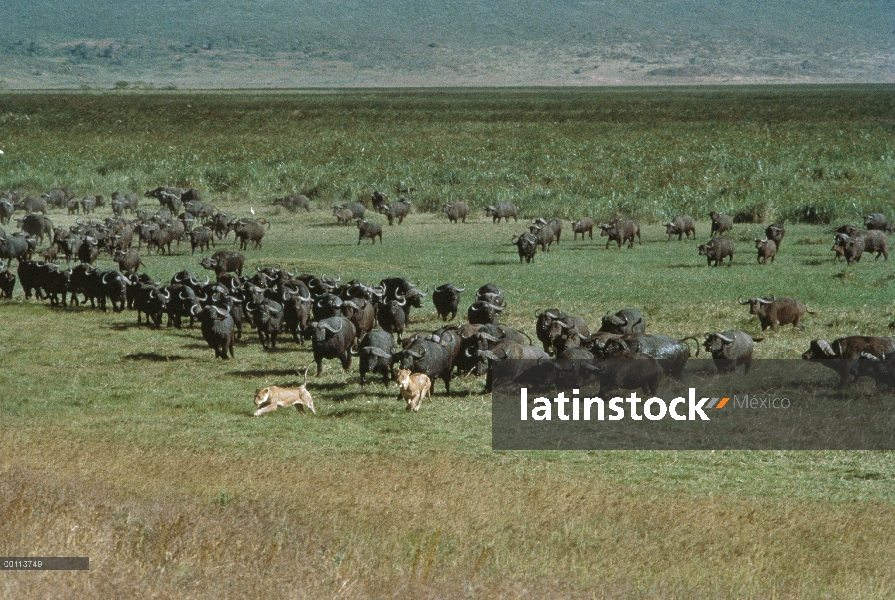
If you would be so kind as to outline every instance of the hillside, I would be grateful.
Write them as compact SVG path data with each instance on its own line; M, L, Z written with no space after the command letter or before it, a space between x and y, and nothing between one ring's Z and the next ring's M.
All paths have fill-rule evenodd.
M7 0L0 11L0 86L8 88L98 87L127 86L202 88L338 86L565 85L799 82L895 82L895 11L884 0L795 2L714 2L703 0L655 3L641 0L481 2L314 0L300 4L286 0L248 1L163 0L159 2Z

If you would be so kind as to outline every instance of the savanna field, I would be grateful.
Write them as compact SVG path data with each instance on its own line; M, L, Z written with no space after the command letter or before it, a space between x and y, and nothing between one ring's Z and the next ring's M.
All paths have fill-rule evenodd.
M725 451L492 452L490 403L483 378L461 377L412 414L376 378L362 393L356 368L342 372L337 361L325 361L322 377L308 377L318 415L284 409L253 419L252 395L265 384L298 385L312 352L282 335L275 351L263 351L254 331L235 344L235 360L217 361L197 328L153 330L136 324L136 315L26 301L18 285L13 299L0 301L0 556L90 556L90 572L2 572L3 597L320 597L891 598L895 593L895 469L892 452ZM763 337L738 296L792 295L808 303L804 332L787 327L765 333L756 358L798 358L814 338L891 334L894 262L867 256L849 268L830 251L834 227L880 211L895 219L895 90L892 86L802 87L168 93L0 93L0 189L36 193L61 185L81 196L175 185L201 189L204 200L236 215L263 217L272 224L261 250L246 250L248 273L264 265L376 284L386 276L403 276L424 285L468 284L460 304L463 317L477 287L491 281L504 288L508 306L501 321L534 336L535 311L555 307L585 317L595 330L606 312L635 307L647 317L647 331L680 337L733 328ZM357 243L357 228L336 226L330 207L383 189L395 200L410 189L415 212L400 225L384 225L383 244ZM605 250L605 237L573 241L570 222L585 215L597 222L628 215L643 224L643 245ZM522 265L510 240L539 215L565 218L562 242ZM696 247L708 239L711 209L735 216L733 267L708 268ZM205 276L185 241L170 256L144 255L147 273L166 282L180 268ZM758 265L753 241L774 220L788 229L774 265ZM685 212L697 218L697 241L667 241L662 222ZM523 215L518 222L492 224L481 208L496 201L515 202ZM441 325L428 296L423 309L412 310L409 331L432 331ZM893 398L865 379L853 389L853 401L886 405ZM288 212L270 203L291 192L311 196L311 211ZM462 199L472 207L466 224L449 224L439 207ZM73 225L77 217L56 208L48 213L56 226ZM98 265L115 266L104 253Z

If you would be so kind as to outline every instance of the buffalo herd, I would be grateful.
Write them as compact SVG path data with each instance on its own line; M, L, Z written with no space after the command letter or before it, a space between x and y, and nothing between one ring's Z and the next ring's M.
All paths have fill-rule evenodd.
M238 250L220 249L199 264L214 273L215 281L183 270L165 283L140 274L142 243L146 253L171 254L171 244L189 238L192 252L208 250L232 231L242 251L259 247L271 224L264 219L238 218L205 203L196 189L158 187L143 194L159 201L159 211L141 210L136 193L112 193L111 218L80 220L106 204L103 196L76 197L69 189L57 188L35 197L0 191L0 221L7 225L16 209L27 213L17 221L20 231L0 234L0 297L11 298L17 278L26 295L59 306L90 302L92 308L136 311L138 322L159 329L167 316L167 327L200 326L202 336L218 359L233 359L236 340L243 339L243 324L254 329L264 350L275 351L281 335L302 346L309 342L319 377L325 360L337 360L345 371L357 356L362 390L376 375L387 388L399 368L426 375L433 384L440 379L447 394L453 377L460 375L487 376L485 388L490 391L492 364L509 359L642 359L635 361L610 361L618 367L599 366L601 392L637 388L654 391L662 377L681 378L694 345L696 357L704 348L720 373L751 368L756 340L743 331L729 330L679 338L649 332L644 314L631 308L605 314L595 332L583 317L552 308L536 311L533 324L536 340L500 322L508 306L503 290L492 283L478 288L466 311L466 324L449 324L461 313L461 296L469 287L446 282L431 288L400 277L387 277L377 284L288 271L277 266L259 267L244 276L245 256ZM864 374L895 388L895 338L851 336L831 341L814 339L802 358L821 362L838 373L840 386L850 385ZM882 214L867 215L863 230L850 225L837 229L833 250L850 264L859 261L864 251L888 258L886 234L894 230ZM813 313L802 300L784 295L739 299L758 318L762 331L788 325L803 330L802 318ZM563 219L547 216L535 219L522 234L513 237L521 263L562 243ZM697 249L714 266L733 261L732 217L712 211L711 239ZM365 219L365 204L353 201L331 207L339 223L357 222L359 238L382 242L382 225ZM597 225L608 247L642 244L640 225L632 219L621 218ZM369 200L377 213L385 215L389 225L401 225L411 210L411 202L403 197L391 203L383 192L374 192ZM773 222L755 242L759 265L775 262L786 228ZM444 325L434 331L407 334L412 309L422 309L428 295ZM681 215L664 224L669 239L696 239L695 219ZM520 218L518 208L509 202L499 202L484 208L494 223ZM54 207L79 215L75 227L55 228L46 213ZM470 207L463 201L441 207L451 223L465 223ZM307 195L279 197L272 204L289 210L310 209ZM585 216L571 223L572 234L593 237L594 220ZM94 266L100 252L107 252L120 269L102 269ZM52 244L39 261L30 258L45 238ZM65 267L51 260L61 255L80 264ZM6 267L16 258L17 272Z

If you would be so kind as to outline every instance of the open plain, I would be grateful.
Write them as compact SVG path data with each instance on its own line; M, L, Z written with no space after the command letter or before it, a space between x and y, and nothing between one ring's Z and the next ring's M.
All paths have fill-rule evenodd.
M317 415L284 409L253 419L253 393L264 385L297 386L312 353L284 335L275 351L265 351L248 329L229 361L216 360L197 329L138 327L135 315L25 301L19 286L12 300L0 302L0 556L90 556L90 572L3 572L0 589L8 597L234 597L284 595L303 597L427 597L890 598L895 592L895 472L891 452L495 452L490 449L490 401L481 378L457 378L449 398L436 380L433 400L412 414L376 379L362 393L355 364L347 373L328 360L321 377L308 377ZM796 295L813 311L801 332L788 327L766 333L756 358L798 358L814 338L889 334L895 262L865 258L851 267L832 258L832 228L877 211L895 219L895 90L892 86L521 90L190 93L0 94L0 188L35 193L63 185L79 195L144 190L160 185L197 187L206 201L238 216L264 216L272 225L261 250L246 250L248 273L263 265L375 283L399 275L425 285L468 284L458 316L464 316L477 287L491 281L507 292L503 322L534 335L535 311L554 307L585 317L595 330L605 312L634 307L647 316L648 331L680 337L733 328L760 336L759 324L737 297ZM330 205L368 198L373 189L409 197L416 210L400 225L385 225L382 244L357 243L357 228L337 226ZM605 238L572 241L569 219L632 216L643 224L643 245L604 249ZM709 238L708 211L718 209L736 217L734 265L709 269L695 247ZM561 244L522 265L510 240L541 215L567 219ZM143 255L147 273L166 282L180 268L204 273L185 242L169 256ZM753 241L771 221L783 222L788 230L774 264L758 265ZM685 212L697 218L697 242L667 241L662 222ZM481 207L500 200L519 204L520 222L492 224ZM442 325L429 300L411 313L410 331L431 331ZM854 388L854 401L889 405L893 397L864 380ZM274 197L300 192L311 196L311 210L291 212L271 205ZM467 224L450 224L438 208L461 199L472 206ZM48 212L57 227L86 217Z

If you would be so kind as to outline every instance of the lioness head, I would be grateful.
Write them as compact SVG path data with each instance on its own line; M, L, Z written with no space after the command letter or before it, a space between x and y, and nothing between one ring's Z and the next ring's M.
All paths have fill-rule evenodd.
M405 388L406 389L410 382L411 372L409 369L401 369L397 374L396 380L401 388Z
M266 387L264 388L256 390L255 395L254 401L256 405L260 405L265 404L269 402L271 393L270 391L270 387Z

